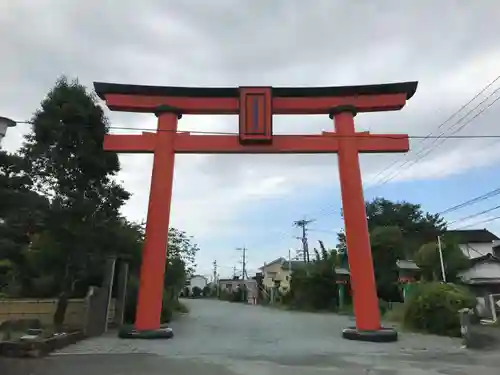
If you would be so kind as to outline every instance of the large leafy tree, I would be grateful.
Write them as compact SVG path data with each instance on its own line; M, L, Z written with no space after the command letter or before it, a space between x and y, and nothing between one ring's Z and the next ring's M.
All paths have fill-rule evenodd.
M30 289L30 278L31 274L25 256L26 250L38 231L43 228L49 209L49 200L32 190L33 182L28 173L24 159L19 156L0 152L0 276L0 290L12 295L22 294L23 290Z
M411 260L422 244L436 240L437 236L443 234L446 230L446 221L438 214L431 214L422 210L420 205L403 201L399 202L395 202L382 198L378 198L366 203L366 210L370 232L379 227L398 227L404 240L405 245L404 250L404 255Z
M47 223L40 251L45 250L57 254L56 258L65 260L53 265L56 282L60 287L60 297L55 319L60 323L63 318L68 296L73 292L76 283L84 274L91 258L97 264L102 264L103 257L116 248L106 246L101 230L117 220L119 209L130 196L113 178L120 169L117 155L103 151L103 139L108 130L108 122L100 106L78 81L69 81L64 77L58 80L41 104L41 108L34 114L32 132L27 135L22 153L29 166L30 174L37 189L50 199L52 207Z
M385 300L399 300L399 293L397 287L398 276L397 259L415 259L417 252L422 245L434 240L446 231L446 224L443 218L436 214L431 214L423 211L420 205L407 202L395 202L382 198L377 198L365 204L372 251L375 275L379 297ZM346 241L344 232L339 232L337 250L346 251Z
M466 269L470 266L470 260L464 255L457 242L453 237L445 235L441 242L441 247L446 278L447 282L452 282L456 281L458 273ZM416 255L415 259L417 264L421 268L422 276L426 281L438 281L442 280L442 273L440 256L439 252L438 243L434 241L421 246Z
M314 260L303 267L297 269L292 272L290 291L284 297L283 302L297 308L319 310L335 309L338 304L338 290L336 282L337 279L335 269L339 264L339 257L335 250L327 250L321 242L321 250L314 249Z
M365 204L369 230L371 234L376 228L387 227L398 227L404 240L404 244L403 253L399 255L408 259L413 259L419 248L424 244L436 240L437 236L443 234L446 230L446 223L442 217L438 214L431 214L423 211L420 205L406 202L393 202L383 198L377 198ZM345 232L339 232L337 236L338 240L337 248L341 250L346 249Z
M162 321L168 320L172 313L172 311L178 304L177 299L181 290L182 290L188 277L194 272L195 266L195 256L199 249L193 238L189 236L184 231L174 228L169 228L169 235L167 257L164 279L164 289L162 315ZM131 323L135 321L135 317L139 283L139 270L140 258L135 257L132 263L132 267L131 278L127 295L125 317L126 321ZM144 235L144 223L138 226L133 225Z
M397 260L404 258L404 241L402 232L398 226L389 226L387 227L377 227L372 230L370 234L373 264L374 264L374 271L377 288L378 297L386 301L400 301L402 296L400 295L398 283L399 275L399 271L397 265Z

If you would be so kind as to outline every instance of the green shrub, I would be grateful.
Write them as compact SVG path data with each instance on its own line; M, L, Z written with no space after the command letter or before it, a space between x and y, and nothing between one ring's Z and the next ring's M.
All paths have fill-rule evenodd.
M173 310L174 312L183 313L188 313L189 311L188 307L184 304L178 300L174 300L173 303Z
M202 289L200 287L196 286L194 288L193 286L192 292L192 296L196 298L201 297L202 295Z
M139 282L137 278L131 278L131 279L127 288L127 294L125 303L124 318L124 322L128 324L132 324L135 322L136 308L137 303ZM173 292L172 290L164 290L163 293L162 310L160 319L162 323L167 323L171 321L173 313L177 299L172 298Z
M406 306L402 303L392 303L390 309L386 310L384 314L383 315L384 320L391 322L402 323L404 319L405 307Z
M405 304L406 305L404 313L403 322L406 327L417 330L435 334L460 337L460 324L458 310L465 308L474 308L476 304L476 299L466 288L452 284L446 284L438 282L423 283L418 286L415 291Z
M219 297L220 300L226 301L230 301L232 297L232 293L224 289L222 290L220 290Z

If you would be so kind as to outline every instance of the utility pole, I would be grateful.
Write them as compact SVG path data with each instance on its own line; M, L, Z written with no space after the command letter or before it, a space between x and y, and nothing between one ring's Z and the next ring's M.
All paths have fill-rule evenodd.
M213 280L215 286L217 283L217 262L215 259L213 262Z
M299 220L294 222L294 226L302 228L302 235L301 239L302 243L303 251L304 262L308 263L311 261L310 260L307 235L307 225L314 221L315 220L308 220L302 219L304 220Z
M245 280L245 277L248 278L246 267L246 253L247 249L244 247L240 248L238 248L235 250L242 251L242 280Z
M233 279L235 279L236 275L236 266L233 266Z
M437 238L438 244L438 250L440 258L441 270L442 274L443 282L446 283L446 279L444 262L443 258L442 249L441 239L439 235Z

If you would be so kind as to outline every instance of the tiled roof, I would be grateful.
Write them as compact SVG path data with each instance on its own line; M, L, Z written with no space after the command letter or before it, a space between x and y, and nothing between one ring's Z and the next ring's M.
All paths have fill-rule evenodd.
M481 262L489 262L500 263L500 259L492 254L490 253L488 253L482 256L470 259L471 265L474 265Z
M451 235L456 236L457 240L462 244L471 243L492 243L493 241L500 240L498 237L486 229L474 229L472 230L449 230L445 233Z
M266 264L258 269L262 270L267 267L273 265L277 263L282 263L286 261L285 258L281 257L280 257L268 263L264 263Z
M413 260L397 260L397 267L401 269L419 270L420 269Z
M337 268L336 266L335 270L336 274L343 275L350 275L350 274L349 270L348 270L344 268Z

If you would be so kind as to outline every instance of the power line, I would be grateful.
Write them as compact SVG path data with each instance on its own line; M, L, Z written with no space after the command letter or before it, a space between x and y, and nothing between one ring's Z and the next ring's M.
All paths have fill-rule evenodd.
M217 262L215 259L213 262L213 279L214 285L217 285Z
M433 147L427 149L423 148L416 153L416 159L409 159L403 162L393 173L386 176L385 181L384 179L375 185L377 186L381 186L389 182L399 175L403 170L403 167L410 163L404 170L407 170L427 156L439 146L443 144L447 139L452 139L458 136L453 135L462 129L476 118L487 110L500 99L500 96L491 103L463 124L450 135L448 136L440 135L432 138L435 140L441 140L441 142ZM432 142L430 146L434 145L437 142ZM448 130L452 129L455 126L451 126ZM466 114L463 118L469 114L472 110ZM469 136L465 138L469 139L473 137ZM426 152L422 154L421 151ZM498 87L497 91L500 90ZM457 122L455 125L459 123Z
M495 210L500 209L500 205L499 205L492 208L482 211L481 212L466 216L466 217L458 219L448 224L452 225L455 224L455 223L464 221L490 212Z
M495 221L500 219L500 216L498 216L491 218L487 219L477 222L471 224L458 228L459 229L464 229L481 224L483 224Z
M174 132L180 134L186 133L214 135L239 135L239 132L219 131L206 131L190 129L182 130L159 129L155 128L142 128L122 126L108 126L108 130L127 130L153 132ZM485 139L500 139L500 135L482 134L484 135L452 135L448 136L442 135L435 136L423 135L406 135L410 139ZM400 139L403 134L399 135L380 134L374 133L372 134L360 133L356 135L335 135L335 138L345 139L360 138L369 138L373 136L383 139ZM294 134L294 136L305 136L307 137L320 136L320 134ZM19 124L33 124L33 122L27 121L15 121ZM113 135L123 135L121 134L110 134ZM86 125L77 125L81 127ZM280 134L274 134L279 136Z
M455 211L473 204L487 199L500 194L500 187L499 187L479 196L468 200L459 204L446 209L438 213L440 215L446 214Z
M315 220L307 220L303 219L294 222L294 226L302 228L302 237L300 238L302 242L303 252L304 262L310 263L310 257L308 245L307 232L307 225L313 222Z
M246 266L246 260L247 262L246 255L247 249L244 247L240 248L235 249L238 251L242 251L242 280L245 280L245 276L248 280L248 276Z
M435 138L444 138L444 133L446 132L441 132L440 136L434 137L433 133L441 128L445 125L476 99L496 82L500 79L500 75L499 75L471 98L470 100L463 105L443 122L439 124L437 128L424 137L420 144L424 143L426 139ZM396 159L395 161L375 175L373 179L374 181L380 176L391 169L395 165L400 162ZM483 100L481 103L456 122L448 130L452 129L455 126L463 119L467 116L481 104L485 101ZM499 90L497 89L485 99L486 100ZM399 166L399 168L408 163L408 161L404 161L402 165ZM425 146L420 150L421 151L425 150ZM375 183L372 187L379 185ZM383 184L388 181L381 183ZM424 158L427 154L423 156Z

